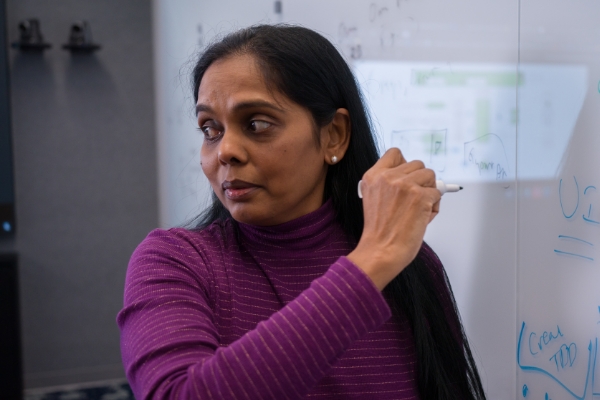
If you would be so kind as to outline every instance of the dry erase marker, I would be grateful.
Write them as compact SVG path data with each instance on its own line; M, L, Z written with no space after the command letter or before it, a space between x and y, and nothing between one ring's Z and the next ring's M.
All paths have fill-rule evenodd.
M443 180L437 180L436 182L436 186L439 191L440 191L442 195L446 193L448 193L457 192L463 189L463 187L456 184L447 184L442 181Z
M436 183L436 187L440 192L442 195L446 193L458 192L459 191L463 189L463 187L456 184L446 184L441 180L437 180ZM362 199L362 197L361 184L362 180L358 182L358 197Z

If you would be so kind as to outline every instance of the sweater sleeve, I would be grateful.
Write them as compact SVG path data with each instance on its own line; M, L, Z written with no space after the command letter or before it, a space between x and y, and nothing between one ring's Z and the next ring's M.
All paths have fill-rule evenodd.
M210 268L206 259L190 243L170 232L157 230L150 234L135 251L129 264L126 281L124 307L117 319L121 332L121 348L126 374L137 399L296 399L304 397L328 372L334 363L354 341L383 324L390 316L390 310L382 295L367 276L345 257L340 257L329 269L294 300L227 347L219 347L219 334L214 322L214 302Z

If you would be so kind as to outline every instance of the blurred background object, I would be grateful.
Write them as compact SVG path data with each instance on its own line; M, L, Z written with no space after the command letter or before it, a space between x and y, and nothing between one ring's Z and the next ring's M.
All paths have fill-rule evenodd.
M42 51L51 47L51 44L44 42L44 38L41 32L40 21L36 18L32 18L21 21L18 26L20 36L18 41L12 43L12 47L27 51Z
M93 42L91 28L87 21L79 21L71 25L68 44L63 45L63 48L69 50L73 52L91 52L100 49L101 46Z
M24 37L33 42L65 43L66 34L72 33L70 44L93 46L89 27L93 26L96 40L103 45L102 51L75 58L67 51L24 52L13 48L4 63L10 73L6 92L0 99L0 105L10 105L11 134L3 127L0 144L12 140L7 147L12 152L11 173L14 183L15 233L0 237L0 254L19 254L18 283L23 381L27 395L43 398L43 393L60 393L81 386L90 393L94 388L88 382L100 382L105 393L116 396L116 387L126 383L120 355L119 332L114 319L122 304L125 273L129 257L137 245L158 223L152 24L151 2L144 0L119 1L67 0L2 0L5 43L20 43ZM0 153L0 169L4 169L5 153ZM72 29L73 21L87 21ZM33 24L30 16L38 16L39 22ZM2 197L9 192L2 189Z
M21 357L19 310L17 255L13 253L0 253L0 390L1 398L14 399L20 398L23 389Z

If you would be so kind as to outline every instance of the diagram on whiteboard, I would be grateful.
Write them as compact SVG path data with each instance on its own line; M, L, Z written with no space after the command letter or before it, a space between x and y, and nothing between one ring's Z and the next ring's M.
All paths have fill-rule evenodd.
M537 159L529 157L520 164L519 177L526 179L545 178L549 171L557 170L569 141L584 100L587 71L585 67L569 66L522 65L517 72L515 65L475 64L450 64L368 61L359 60L354 62L354 68L372 115L375 127L382 139L384 148L399 147L408 160L420 159L441 178L458 182L473 181L501 181L514 180L516 171L517 124L519 128L519 145L540 150L526 153L539 155ZM556 110L560 110L561 121L555 121ZM517 108L517 90L521 99Z

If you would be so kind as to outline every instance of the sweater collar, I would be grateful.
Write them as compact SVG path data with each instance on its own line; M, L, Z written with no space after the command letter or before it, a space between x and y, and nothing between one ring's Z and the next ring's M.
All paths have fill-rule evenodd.
M339 225L336 221L336 214L331 200L327 200L320 208L310 213L293 220L278 225L270 226L258 226L241 223L239 223L240 231L244 242L251 247L260 246L266 246L275 251L280 248L283 251L305 250L317 248L322 243L333 233L340 229Z

